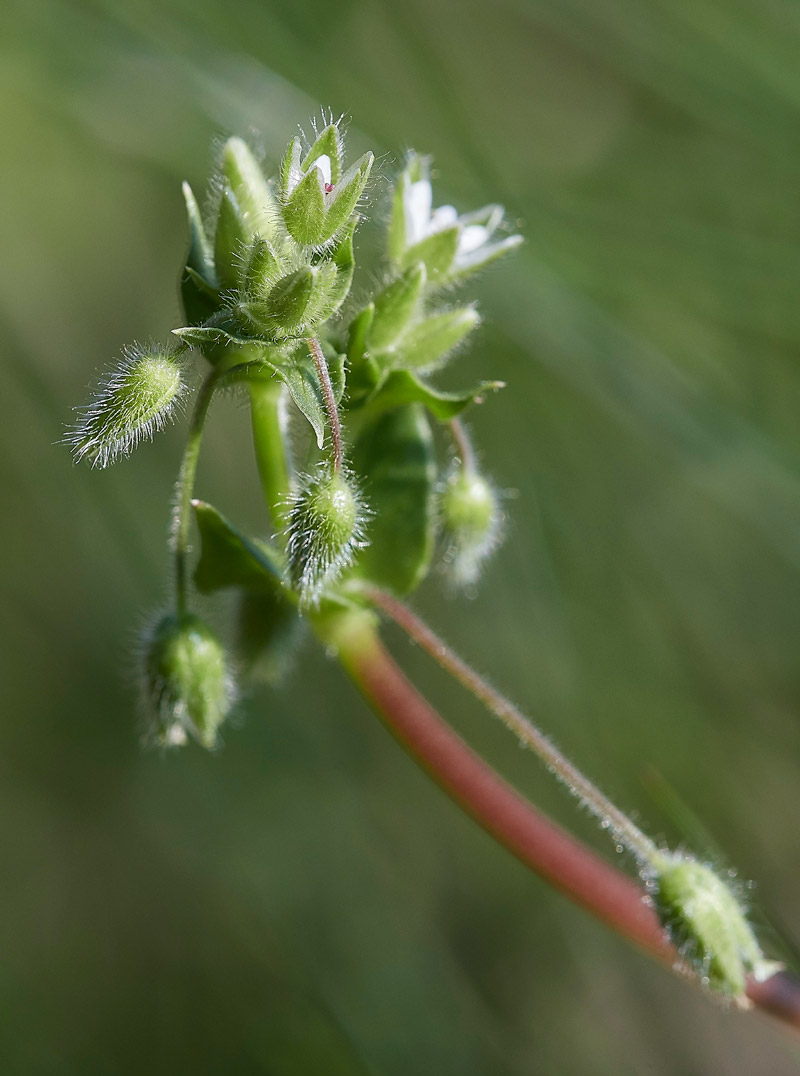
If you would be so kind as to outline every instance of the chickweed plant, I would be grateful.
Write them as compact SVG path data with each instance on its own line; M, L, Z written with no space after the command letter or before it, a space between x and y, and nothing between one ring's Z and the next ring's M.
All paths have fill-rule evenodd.
M328 116L314 126L313 139L292 138L277 175L269 177L245 141L233 136L223 145L202 213L189 184L183 184L190 239L180 284L185 324L172 330L172 344L129 348L67 435L76 459L104 467L162 428L189 396L185 371L191 359L205 371L193 405L176 491L170 540L174 582L173 608L152 624L140 648L147 741L173 749L191 741L213 750L236 697L232 668L245 672L262 658L284 661L299 621L304 619L404 745L466 810L528 865L613 927L723 999L788 1011L786 975L765 959L732 879L684 850L669 850L650 839L576 768L531 721L446 646L403 602L438 564L457 588L473 587L502 537L504 506L490 477L484 474L460 414L501 386L487 381L456 394L437 387L436 374L471 340L481 320L474 304L461 297L473 274L519 247L497 204L462 214L450 205L434 206L429 158L411 152L393 184L386 217L383 280L354 280L356 238L373 169L373 154L347 162L341 123ZM517 794L445 724L401 673L379 639L380 618L390 618L505 724L632 855L639 876L631 879L568 836ZM255 459L271 524L269 539L244 534L216 508L194 497L196 469L206 420L216 393L234 386L248 397ZM193 594L237 590L238 625L230 649L192 608ZM294 417L309 424L311 462L300 469L293 464L286 431ZM199 535L199 555L189 556L192 525Z

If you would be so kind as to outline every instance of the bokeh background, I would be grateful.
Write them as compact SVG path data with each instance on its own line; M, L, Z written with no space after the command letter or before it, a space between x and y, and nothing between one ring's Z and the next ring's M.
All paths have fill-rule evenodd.
M271 161L320 104L350 113L352 151L373 147L382 159L372 203L380 214L388 181L408 146L435 154L439 196L465 209L498 199L529 240L521 253L479 280L483 334L451 378L500 377L512 386L470 417L487 468L511 490L509 538L474 599L451 599L433 582L416 603L453 643L521 703L654 834L716 853L760 883L754 894L770 951L789 958L800 935L798 849L800 564L800 12L790 0L385 0L75 0L3 0L0 40L0 354L2 358L0 680L0 1069L11 1076L239 1075L469 1076L790 1073L798 1070L795 1048L762 1018L724 1014L546 888L458 812L407 759L326 657L307 644L283 690L253 690L222 752L143 753L138 746L131 652L141 622L165 597L167 513L181 443L175 430L106 473L74 467L58 439L93 378L129 339L162 339L179 320L175 277L187 242L178 181L203 185L215 137L256 131ZM536 802L612 857L614 851L527 754L399 637L389 634L398 657L449 718ZM243 408L231 399L216 407L198 491L244 524L261 526ZM360 236L367 260L377 241L367 228Z

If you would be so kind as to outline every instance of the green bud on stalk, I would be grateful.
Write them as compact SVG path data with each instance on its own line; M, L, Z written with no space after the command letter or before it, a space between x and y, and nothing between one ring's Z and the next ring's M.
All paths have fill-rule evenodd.
M709 989L738 999L744 996L747 976L752 974L757 976L765 964L762 952L742 906L730 887L711 868L688 855L679 852L660 855L652 865L652 875L648 883L657 912L681 956Z
M169 613L159 621L147 639L144 652L145 703L150 716L151 738L161 746L182 745L190 735L208 749L216 747L219 729L231 708L234 692L224 650L216 635L206 623L195 615Z
M351 477L324 464L318 473L305 479L290 503L287 547L290 579L304 604L316 604L326 586L338 579L344 570L352 564L356 552L364 546L364 528L367 512L360 493Z
M449 544L445 556L445 562L455 582L462 586L470 586L476 582L484 562L500 542L502 514L494 488L486 478L470 468L459 467L451 476L439 494L439 514L444 533Z
M101 383L93 401L84 409L80 419L68 433L65 441L71 445L75 461L86 459L94 466L105 467L162 428L172 416L176 406L185 390L180 364L174 353L162 348L143 349L133 346L125 354L119 364Z

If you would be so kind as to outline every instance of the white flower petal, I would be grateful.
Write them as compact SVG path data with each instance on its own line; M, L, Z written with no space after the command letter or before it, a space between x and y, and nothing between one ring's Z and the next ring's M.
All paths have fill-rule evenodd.
M432 203L432 189L429 180L421 180L414 183L407 184L404 190L403 206L404 210L406 234L406 243L409 248L429 234Z
M429 225L427 230L428 234L432 234L453 226L458 222L458 213L454 206L450 205L443 205L435 210L431 216Z
M329 155L322 155L313 162L313 166L318 168L322 175L325 184L330 185L332 172L331 169L331 161Z
M462 228L459 239L458 248L458 254L461 255L469 253L484 245L488 240L490 236L489 229L481 225L468 225Z

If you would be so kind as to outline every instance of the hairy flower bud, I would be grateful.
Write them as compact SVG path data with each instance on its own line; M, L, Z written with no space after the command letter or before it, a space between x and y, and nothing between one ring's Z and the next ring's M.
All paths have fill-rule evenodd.
M282 165L281 178L282 209L284 222L289 233L300 245L318 247L330 241L348 222L354 212L368 180L374 158L372 153L367 153L342 174L342 138L337 124L329 124L318 136L304 157L300 138L294 138L288 148Z
M453 472L440 493L439 512L442 526L449 544L444 558L456 584L471 585L477 580L483 563L499 544L502 516L495 490L487 479L473 470L460 467Z
M729 886L710 867L683 853L669 853L660 856L653 866L649 883L656 909L673 942L681 955L710 989L734 997L743 997L748 974L758 975L766 963L744 910Z
M227 716L233 700L233 685L222 645L210 627L196 615L169 613L162 618L148 636L143 654L145 698L151 721L151 738L163 746L181 745L190 735L207 748L216 747L219 728Z
M356 551L364 546L364 528L367 512L360 493L351 477L331 469L329 465L324 464L316 474L305 479L290 503L287 545L290 579L304 603L317 602L326 586L337 579L352 562Z
M127 453L166 424L185 390L180 365L174 353L161 348L145 349L134 347L127 351L119 364L101 383L93 401L84 409L80 419L68 433L65 440L70 444L76 461L88 459L93 466L105 467L120 455Z

